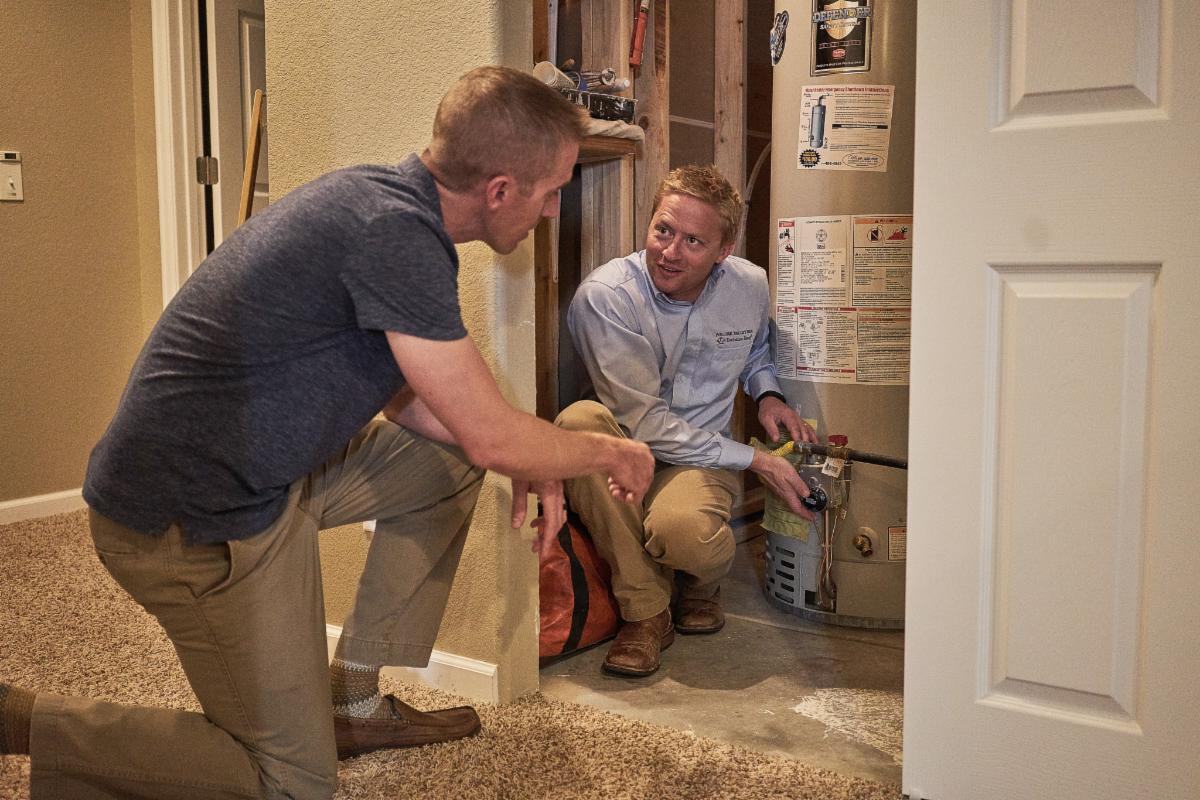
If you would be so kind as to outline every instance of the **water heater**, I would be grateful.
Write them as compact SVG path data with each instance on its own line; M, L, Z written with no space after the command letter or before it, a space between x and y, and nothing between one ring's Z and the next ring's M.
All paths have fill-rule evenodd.
M774 65L770 204L775 225L770 267L777 338L776 359L787 400L815 425L819 437L845 436L849 447L907 458L908 418L908 350L911 292L913 137L916 23L916 0L778 0L772 37ZM822 533L832 520L822 518L805 540L768 532L768 600L778 607L824 622L875 627L903 627L906 542L906 471L854 462L851 476L840 476L849 498L830 551L822 553ZM819 604L822 560L831 561L836 600Z

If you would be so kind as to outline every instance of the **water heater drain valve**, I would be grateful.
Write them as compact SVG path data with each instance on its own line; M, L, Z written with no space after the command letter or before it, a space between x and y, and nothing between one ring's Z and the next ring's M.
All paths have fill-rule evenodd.
M870 537L866 534L861 532L855 536L852 542L855 548L861 553L863 557L870 557L873 553L873 543Z

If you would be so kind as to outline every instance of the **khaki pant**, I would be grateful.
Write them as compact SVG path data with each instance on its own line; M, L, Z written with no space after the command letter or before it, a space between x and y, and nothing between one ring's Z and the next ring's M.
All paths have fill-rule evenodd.
M91 526L97 553L117 582L160 622L172 641L204 714L44 695L35 702L31 735L31 798L329 798L335 793L337 772L317 531L374 517L378 522L353 608L337 650L342 657L360 662L420 666L428 662L482 480L482 471L466 463L458 450L433 443L385 421L374 421L341 454L292 486L284 512L269 528L247 539L189 547L175 525L162 537L148 537L91 512Z
M733 563L735 545L729 523L733 498L738 490L736 475L729 470L664 464L660 462L641 507L615 500L608 491L606 475L595 474L567 481L565 490L572 509L580 516L598 549L613 570L612 587L624 621L640 621L654 616L670 606L675 571L680 572L680 597L711 599ZM595 401L575 402L561 413L555 423L565 429L625 436L610 411Z

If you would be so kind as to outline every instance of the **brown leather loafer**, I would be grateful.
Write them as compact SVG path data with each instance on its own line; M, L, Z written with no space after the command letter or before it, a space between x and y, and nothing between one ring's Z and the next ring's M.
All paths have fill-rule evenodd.
M421 712L402 702L393 695L385 695L384 701L391 704L394 719L369 719L334 716L335 735L339 760L381 749L403 748L450 741L473 735L480 730L480 719L473 708L465 706L429 712Z
M676 608L676 629L683 634L703 634L714 633L722 629L725 623L725 617L719 603L719 591L710 599L691 599L683 598L678 601Z
M607 671L623 675L638 677L650 675L659 668L661 651L670 646L674 639L674 630L671 620L671 610L667 609L650 619L634 622L624 622L605 658L603 668Z

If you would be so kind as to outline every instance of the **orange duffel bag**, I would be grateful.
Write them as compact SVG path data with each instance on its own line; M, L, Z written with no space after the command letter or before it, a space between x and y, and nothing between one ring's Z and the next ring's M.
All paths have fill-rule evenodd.
M579 517L568 509L568 519L540 559L539 578L540 617L539 662L541 667L559 658L612 638L617 632L620 622L619 610L611 591L611 569L600 556Z

